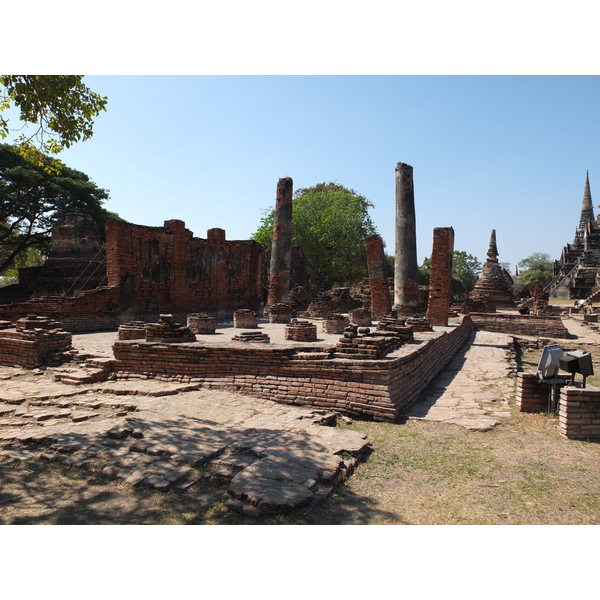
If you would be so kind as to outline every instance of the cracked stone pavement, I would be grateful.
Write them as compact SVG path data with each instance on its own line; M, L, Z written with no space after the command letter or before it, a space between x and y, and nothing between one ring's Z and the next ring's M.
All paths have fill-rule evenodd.
M513 335L481 331L477 331L472 335L470 340L456 355L446 368L427 389L418 401L403 415L408 418L438 421L457 424L472 430L489 430L511 415L507 399L514 393L514 380L507 377L509 369L508 356Z

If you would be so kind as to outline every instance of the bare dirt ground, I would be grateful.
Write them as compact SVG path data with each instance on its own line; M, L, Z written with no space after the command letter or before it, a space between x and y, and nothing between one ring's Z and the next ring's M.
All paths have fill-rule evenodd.
M600 444L562 439L558 434L556 416L518 413L514 405L514 378L506 378L510 416L489 431L473 431L456 424L416 419L404 419L395 424L354 421L341 426L367 434L374 450L348 481L326 500L295 512L256 519L227 511L223 499L227 484L216 476L204 479L184 491L159 491L133 487L106 477L92 466L76 468L40 460L23 462L5 457L0 460L0 524L11 524L581 524L600 524ZM596 342L600 337L595 327L576 323L578 338L568 344L597 352ZM524 355L526 370L540 357L537 350Z

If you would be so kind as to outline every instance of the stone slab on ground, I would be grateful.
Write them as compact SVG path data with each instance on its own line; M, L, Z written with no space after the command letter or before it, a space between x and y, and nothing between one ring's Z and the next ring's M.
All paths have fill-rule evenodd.
M229 508L256 515L275 510L289 509L325 497L351 473L356 461L348 457L351 452L359 456L370 446L364 435L334 427L335 415L321 409L292 407L225 391L203 390L194 385L148 380L108 381L75 388L52 382L52 372L35 377L19 377L7 383L15 383L5 395L9 400L2 404L6 426L0 430L3 451L13 460L45 460L73 468L91 467L107 476L120 479L127 485L150 487L157 490L183 489L209 478L224 478ZM132 395L132 400L121 400L123 394Z

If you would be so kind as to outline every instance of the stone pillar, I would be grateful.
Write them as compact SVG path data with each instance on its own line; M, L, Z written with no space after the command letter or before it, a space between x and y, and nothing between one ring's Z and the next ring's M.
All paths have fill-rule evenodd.
M396 178L396 229L395 252L394 309L400 314L410 315L416 313L418 306L418 271L416 241L416 225L414 199L413 170L412 166L402 163L398 163L395 170Z
M445 228L434 228L430 278L429 297L426 318L432 326L448 326L448 314L452 293L452 263L454 247L454 231L452 227Z
M387 315L391 310L391 303L386 268L384 248L382 239L378 234L368 236L365 240L371 297L371 313L373 319L378 320Z
M289 177L279 179L277 187L272 246L271 251L269 283L267 307L277 303L289 303L291 260L292 212L293 179Z

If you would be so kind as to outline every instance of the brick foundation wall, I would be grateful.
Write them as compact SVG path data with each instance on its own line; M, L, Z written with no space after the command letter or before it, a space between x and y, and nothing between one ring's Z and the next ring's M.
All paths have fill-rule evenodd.
M519 315L495 313L470 313L470 316L475 326L478 330L520 335L525 335L556 338L570 338L570 334L562 322L560 317L525 315Z
M315 359L308 358L300 348L301 356L295 348L240 347L236 348L203 346L199 343L174 345L118 341L113 346L115 358L113 369L120 378L132 376L198 382L209 388L228 389L287 404L312 405L334 410L353 416L369 417L379 421L394 421L402 411L412 404L466 342L474 328L470 317L465 317L459 326L443 332L438 332L420 344L416 350L398 358L379 360L350 360L328 359L331 349L314 349Z
M116 329L120 323L118 299L118 292L116 288L107 287L81 293L75 297L46 297L8 305L0 305L0 320L10 320L13 324L19 319L31 314L48 316L62 323L65 330L73 332L77 332Z

